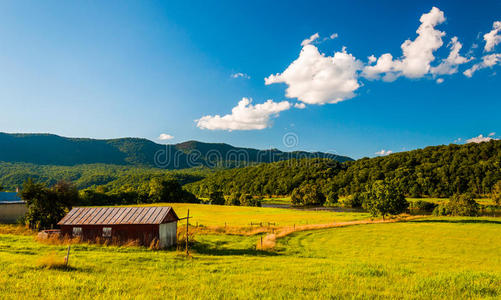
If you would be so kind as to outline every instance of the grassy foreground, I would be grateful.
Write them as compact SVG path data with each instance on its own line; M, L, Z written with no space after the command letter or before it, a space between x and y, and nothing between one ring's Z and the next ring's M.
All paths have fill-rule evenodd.
M322 299L343 297L364 299L369 298L410 298L419 299L442 298L501 298L501 220L492 218L428 218L408 222L362 225L294 233L278 241L277 250L273 252L254 251L257 236L198 235L193 258L186 258L176 251L152 251L141 248L109 247L82 244L73 246L69 264L75 269L66 270L45 268L39 264L53 253L60 258L65 254L65 246L46 245L35 242L33 237L10 234L0 235L0 298L53 298L121 299L166 298L193 299L198 298L221 299L254 299L258 298L287 299L291 298Z

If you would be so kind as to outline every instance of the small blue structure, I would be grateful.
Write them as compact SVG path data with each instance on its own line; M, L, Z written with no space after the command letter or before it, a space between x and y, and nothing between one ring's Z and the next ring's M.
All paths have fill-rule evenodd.
M25 215L27 208L24 201L18 196L16 192L0 192L0 223L16 223L19 219Z
M0 192L0 203L24 203L20 197L18 196L16 192Z

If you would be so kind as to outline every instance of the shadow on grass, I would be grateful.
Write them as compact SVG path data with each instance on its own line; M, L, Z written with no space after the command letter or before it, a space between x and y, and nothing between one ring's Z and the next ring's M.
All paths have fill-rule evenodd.
M38 266L33 268L33 269L40 270L55 270L63 272L69 272L88 273L92 273L93 269L86 267L84 268L71 266L61 265L54 265L52 266Z
M437 220L410 220L406 222L415 223L455 223L474 224L501 224L501 220L480 220L470 219L456 220L441 219Z
M212 247L208 244L201 243L197 243L190 248L196 252L196 253L200 254L216 256L238 256L242 255L249 256L278 256L279 254L274 252L258 250L249 248L250 249L232 249Z

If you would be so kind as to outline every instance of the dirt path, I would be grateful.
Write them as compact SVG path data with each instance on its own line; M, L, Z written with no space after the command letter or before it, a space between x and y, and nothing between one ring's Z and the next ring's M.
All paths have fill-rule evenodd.
M269 234L264 237L257 242L256 248L260 250L270 250L274 248L276 244L276 240L284 237L296 232L314 230L342 227L358 225L372 224L387 223L392 223L412 220L424 217L422 216L407 216L403 217L399 217L392 219L382 220L364 220L341 222L332 223L324 224L315 224L285 227L278 230L274 233Z

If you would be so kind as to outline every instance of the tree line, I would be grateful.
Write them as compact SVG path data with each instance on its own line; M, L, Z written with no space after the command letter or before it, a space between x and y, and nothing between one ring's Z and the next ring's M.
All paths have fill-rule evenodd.
M208 175L205 179L185 185L186 189L199 196L205 197L214 191L222 191L226 196L236 192L258 196L289 195L302 193L306 190L318 190L328 202L336 202L339 197L354 196L364 192L377 181L390 181L407 197L427 197L448 198L455 194L468 193L476 197L490 196L496 183L501 180L501 141L495 140L489 142L460 145L436 146L411 151L396 153L385 157L365 158L356 161L341 163L327 159L312 159L292 160L259 165L237 169L219 171Z

